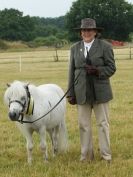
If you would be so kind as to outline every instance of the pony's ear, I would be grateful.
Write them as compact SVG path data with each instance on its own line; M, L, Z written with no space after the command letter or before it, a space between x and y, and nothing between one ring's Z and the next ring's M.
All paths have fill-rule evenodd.
M28 89L28 85L31 83L27 83L24 85L25 89Z
M12 85L8 83L6 84L8 88L9 87Z

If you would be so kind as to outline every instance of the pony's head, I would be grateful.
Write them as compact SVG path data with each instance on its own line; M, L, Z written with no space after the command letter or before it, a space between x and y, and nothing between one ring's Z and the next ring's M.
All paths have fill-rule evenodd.
M29 98L28 84L26 83L25 83L18 81L14 81L13 83L9 84L7 84L8 87L5 93L4 98L5 102L9 107L9 118L13 121L17 121L19 119L20 115L24 114L26 112L28 104Z

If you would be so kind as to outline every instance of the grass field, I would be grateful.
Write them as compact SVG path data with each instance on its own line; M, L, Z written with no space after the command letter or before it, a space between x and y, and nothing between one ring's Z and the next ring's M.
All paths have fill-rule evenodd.
M114 94L114 98L110 105L110 116L111 146L113 157L112 163L108 166L105 161L101 161L98 149L98 143L96 123L93 115L93 132L95 156L95 160L92 164L79 162L80 152L80 147L76 108L75 106L67 105L67 113L66 117L69 139L69 152L54 158L51 155L51 145L48 137L49 155L49 162L44 164L39 146L39 139L37 134L34 134L33 165L29 167L26 160L26 155L25 140L20 133L13 122L9 121L7 117L7 110L3 103L3 95L5 91L7 82L11 82L14 80L18 80L29 81L37 85L44 83L55 83L62 87L65 91L67 87L67 82L68 62L64 61L60 62L45 61L39 60L38 62L30 59L26 62L22 63L22 72L19 72L19 63L9 61L3 62L3 60L0 61L0 177L133 177L133 60L116 60L117 68L117 72L111 79ZM11 57L11 53L6 53L7 57ZM32 54L33 58L35 58L34 52ZM19 57L19 52L15 54ZM4 55L0 54L1 59ZM42 54L38 52L37 56Z

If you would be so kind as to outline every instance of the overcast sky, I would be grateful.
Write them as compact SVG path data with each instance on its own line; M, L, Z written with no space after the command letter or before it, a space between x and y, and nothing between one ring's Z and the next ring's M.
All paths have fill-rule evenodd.
M26 15L35 16L46 17L57 17L63 15L65 15L69 10L73 2L77 0L0 0L0 10L2 10L6 8L14 8L19 10L25 13L23 14ZM127 0L128 2L132 2L133 4L133 0Z

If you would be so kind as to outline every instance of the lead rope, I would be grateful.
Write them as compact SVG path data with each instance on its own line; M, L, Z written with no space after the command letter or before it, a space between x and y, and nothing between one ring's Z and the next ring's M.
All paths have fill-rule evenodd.
M74 82L68 89L65 93L63 97L57 102L53 108L52 108L46 113L37 119L33 121L24 121L23 119L19 120L16 120L22 124L25 123L33 123L38 121L43 118L56 108L59 104L65 97L72 87L77 84L76 82L78 79L81 73L81 69L79 73L77 76L74 81Z

